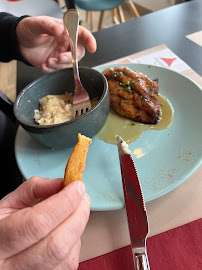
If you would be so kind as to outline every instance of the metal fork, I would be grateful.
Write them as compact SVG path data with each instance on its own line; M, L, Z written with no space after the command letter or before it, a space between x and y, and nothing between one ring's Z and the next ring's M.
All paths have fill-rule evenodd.
M79 15L78 11L74 9L70 9L64 14L63 19L64 25L65 27L70 40L70 45L72 56L73 71L75 86L75 90L73 98L73 108L72 112L73 118L80 115L85 113L91 109L91 103L90 98L87 92L84 88L80 80L78 68L77 51L78 28L79 24Z

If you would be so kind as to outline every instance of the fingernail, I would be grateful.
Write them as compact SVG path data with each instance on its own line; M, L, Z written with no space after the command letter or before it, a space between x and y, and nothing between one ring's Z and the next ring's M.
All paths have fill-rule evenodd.
M62 62L69 62L69 58L67 56L63 55L62 58Z
M90 196L86 193L84 194L84 198L90 205L91 201Z
M79 195L83 195L85 191L85 186L83 182L79 181L77 182L77 186L78 192L81 194Z
M46 72L50 72L50 69L46 66L44 64L43 69L43 71Z
M53 60L52 59L49 63L50 66L55 67L57 63L57 62Z

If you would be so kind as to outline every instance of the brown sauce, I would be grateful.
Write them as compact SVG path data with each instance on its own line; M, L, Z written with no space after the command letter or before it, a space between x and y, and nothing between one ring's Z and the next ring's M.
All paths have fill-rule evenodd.
M160 115L160 119L157 124L154 125L150 124L145 124L137 122L121 116L116 113L113 109L110 109L110 113L109 114L105 125L102 129L98 134L99 139L100 139L108 143L115 144L116 144L116 140L115 135L119 135L127 142L125 143L130 143L136 140L142 135L144 131L152 129L159 130L165 129L166 128L170 126L173 120L174 109L173 108L171 104L167 98L159 94L158 98L160 105L161 111Z

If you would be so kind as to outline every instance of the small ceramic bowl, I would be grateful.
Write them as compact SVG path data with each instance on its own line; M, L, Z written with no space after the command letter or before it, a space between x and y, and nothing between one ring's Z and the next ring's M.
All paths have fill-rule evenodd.
M74 93L74 86L73 71L71 67L67 69L63 69L43 76L28 85L18 96L14 105L14 114L21 126L33 137L44 146L55 149L74 146L78 140L78 133L80 133L91 138L97 134L105 124L109 111L109 95L107 82L104 76L99 72L93 69L87 68L79 68L81 81L84 87L87 91L91 99L94 98L98 98L98 103L93 109L77 118L67 122L51 125L40 125L35 122L33 117L34 113L34 110L39 108L39 99L47 95L52 95L68 93Z

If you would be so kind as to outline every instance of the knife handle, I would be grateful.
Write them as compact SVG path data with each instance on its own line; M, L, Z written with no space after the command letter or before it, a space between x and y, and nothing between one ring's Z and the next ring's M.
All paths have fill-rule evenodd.
M146 253L142 253L140 254L134 254L135 270L150 270L148 259L147 255Z

